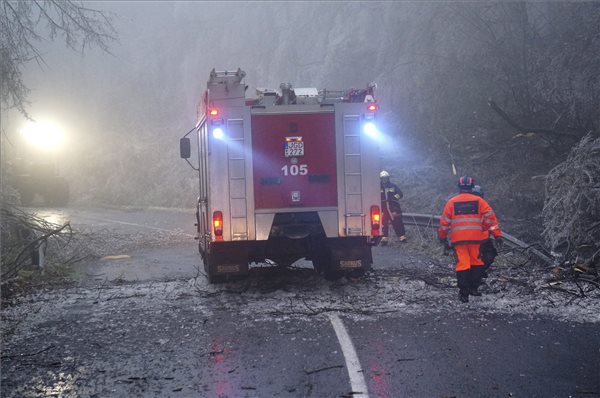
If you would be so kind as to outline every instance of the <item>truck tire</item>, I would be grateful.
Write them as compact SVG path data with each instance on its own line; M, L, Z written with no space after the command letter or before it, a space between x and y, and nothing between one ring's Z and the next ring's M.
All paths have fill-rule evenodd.
M336 281L338 280L344 275L342 271L337 270L330 268L329 268L325 271L324 275L324 278L329 281Z
M331 250L327 249L322 249L318 254L314 256L312 260L313 266L317 272L317 273L322 274L325 279L330 281L334 281L339 279L343 276L343 272L333 269L332 261L331 256Z
M226 282L227 280L227 276L225 275L216 275L209 273L207 273L207 277L209 284L221 284Z
M326 247L320 247L312 256L311 260L315 271L319 274L325 274L325 273L331 262L331 251Z
M348 276L351 278L361 278L365 275L366 271L366 269L364 268L359 268L348 272Z

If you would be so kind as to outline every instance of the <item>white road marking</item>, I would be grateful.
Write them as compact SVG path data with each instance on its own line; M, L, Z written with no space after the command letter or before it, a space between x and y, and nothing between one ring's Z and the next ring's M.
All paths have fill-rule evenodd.
M109 219L97 219L100 221L106 221L119 224L133 226L135 226L150 229L167 232L174 232L173 230L150 226L134 223L115 220Z
M344 356L348 373L350 379L351 389L354 394L363 397L369 398L368 391L363 372L358 357L351 339L342 321L337 314L333 313L328 314L328 315L336 334Z

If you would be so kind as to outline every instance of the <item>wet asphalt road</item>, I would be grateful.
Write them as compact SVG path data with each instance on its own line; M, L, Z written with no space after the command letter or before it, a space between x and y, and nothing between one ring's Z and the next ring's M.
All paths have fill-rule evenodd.
M404 264L427 261L393 247L375 249L376 277L362 281L325 282L307 270L269 277L269 269L245 282L210 287L198 272L200 261L193 235L193 212L154 210L49 210L38 213L59 222L68 219L75 228L116 231L120 237L139 233L166 237L167 244L143 243L107 248L103 255L127 255L119 260L90 260L80 271L86 275L78 286L48 290L20 300L3 311L2 396L74 396L261 397L368 397L600 397L600 329L597 323L577 323L541 316L483 311L475 302L460 308L453 289L422 287L403 291L401 296L389 293L403 278L385 279ZM349 358L348 345L337 333L331 316L339 318L349 337L356 364ZM364 305L377 300L399 302L393 307ZM352 389L364 382L367 391Z

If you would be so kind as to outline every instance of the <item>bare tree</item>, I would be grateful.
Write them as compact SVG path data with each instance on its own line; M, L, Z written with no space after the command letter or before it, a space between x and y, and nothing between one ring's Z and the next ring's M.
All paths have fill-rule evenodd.
M105 13L85 7L83 3L67 0L52 0L14 1L2 0L0 4L0 70L1 92L0 99L2 109L14 108L27 117L27 98L29 90L23 79L22 71L27 64L33 61L43 67L44 61L39 46L43 40L61 38L67 47L83 54L87 48L96 47L108 52L108 44L117 38L110 19ZM4 175L0 175L0 184L2 188L0 206L1 229L0 234L0 254L2 265L1 275L2 283L15 277L22 268L30 262L35 262L35 253L51 239L60 241L62 245L50 248L57 253L62 253L65 245L69 243L70 225L54 226L39 218L21 211L4 200L5 192L9 198L7 183L3 185ZM70 260L61 262L65 265Z
M34 61L41 65L45 62L38 48L39 43L47 37L53 40L58 37L62 38L68 48L81 53L94 46L108 52L110 43L117 38L109 16L103 12L85 7L83 3L68 0L17 1L2 0L0 8L0 57L1 103L3 109L15 108L27 117L27 98L29 90L22 78L22 70L27 63Z
M463 60L471 67L485 72L483 80L493 81L493 91L478 94L483 98L494 97L489 103L492 110L500 115L514 129L521 132L533 132L550 137L571 137L567 142L568 147L588 133L599 129L597 110L600 105L598 94L600 90L600 58L596 55L600 49L600 4L592 2L543 4L520 2L499 2L468 5L450 5L448 17L456 21L453 40L473 48Z
M551 249L563 252L568 257L581 256L592 264L600 255L600 138L595 138L591 135L587 135L574 147L565 161L554 168L546 177L546 198L543 211L544 227L543 236Z

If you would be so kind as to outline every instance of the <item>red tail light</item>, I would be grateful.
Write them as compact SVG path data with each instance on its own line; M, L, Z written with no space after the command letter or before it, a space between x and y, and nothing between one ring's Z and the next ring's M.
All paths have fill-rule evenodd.
M381 216L380 207L376 205L372 205L374 206L371 206L371 221L372 235L379 235L379 232L381 224Z
M214 108L210 108L212 109L209 109L209 115L213 117L215 117L219 115L219 113L218 109Z
M223 215L221 211L217 211L213 212L213 229L216 240L222 240L223 238Z
M378 105L374 104L370 104L369 106L368 104L367 110L372 112L377 111L378 107Z

